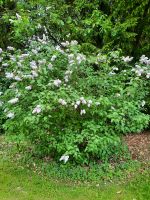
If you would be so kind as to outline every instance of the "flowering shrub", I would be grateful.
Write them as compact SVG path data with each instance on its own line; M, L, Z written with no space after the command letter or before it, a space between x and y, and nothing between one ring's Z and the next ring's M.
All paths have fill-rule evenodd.
M72 160L79 163L87 163L90 161L98 159L102 161L116 158L118 153L122 151L122 143L119 135L132 132L139 132L145 128L149 122L149 116L142 112L145 103L144 98L148 93L147 86L150 72L148 58L141 57L139 64L134 67L130 64L133 58L127 57L120 58L119 52L110 52L107 56L101 53L89 55L85 55L80 52L80 45L75 41L61 43L61 46L53 47L44 34L43 39L37 38L31 41L24 51L16 50L12 47L8 47L6 52L2 52L2 65L7 79L13 81L0 100L4 102L3 109L7 120L4 126L7 133L24 134L31 142L37 156L50 156L58 160L66 162Z

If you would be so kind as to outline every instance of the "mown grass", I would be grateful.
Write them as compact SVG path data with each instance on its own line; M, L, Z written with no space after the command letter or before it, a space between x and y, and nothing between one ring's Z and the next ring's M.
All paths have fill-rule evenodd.
M149 171L145 171L137 176L131 181L129 181L123 184L106 184L102 183L99 185L95 185L91 186L87 184L88 185L76 185L72 183L65 183L57 181L46 179L46 177L39 176L32 171L22 167L23 166L18 166L13 162L6 160L1 159L0 164L0 200L150 200L150 180Z

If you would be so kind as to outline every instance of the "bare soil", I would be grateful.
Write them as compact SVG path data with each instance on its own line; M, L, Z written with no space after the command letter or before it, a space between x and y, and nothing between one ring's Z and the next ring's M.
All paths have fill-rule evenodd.
M132 159L142 161L150 161L150 131L146 131L148 132L144 132L139 134L134 134L125 136L125 141L127 144L130 152L132 156Z

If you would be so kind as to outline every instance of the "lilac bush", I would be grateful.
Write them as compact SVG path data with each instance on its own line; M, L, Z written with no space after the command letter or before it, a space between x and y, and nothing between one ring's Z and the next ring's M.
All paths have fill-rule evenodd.
M50 156L55 159L66 162L72 161L80 163L86 163L96 160L107 161L115 158L122 153L122 146L121 135L133 132L139 132L148 126L149 120L149 115L143 113L145 97L148 93L148 87L150 75L150 60L146 57L142 56L139 61L134 66L132 57L122 57L118 51L113 51L108 54L98 53L86 55L80 51L80 46L77 41L66 41L61 43L60 46L53 46L44 34L42 39L37 37L30 40L28 46L23 50L17 50L9 46L5 52L1 50L1 60L6 79L11 80L11 85L1 97L3 112L7 120L4 126L7 133L12 134L24 134L27 139L32 145L32 149L34 154L41 157Z

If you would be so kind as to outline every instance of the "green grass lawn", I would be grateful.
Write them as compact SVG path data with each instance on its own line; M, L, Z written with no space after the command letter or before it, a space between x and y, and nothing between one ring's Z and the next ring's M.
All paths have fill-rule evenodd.
M85 185L81 186L76 185L72 183L68 184L52 180L48 180L37 175L31 171L23 168L14 164L14 163L7 160L5 162L2 158L0 161L0 200L150 200L150 179L148 171L144 172L145 173L139 175L132 180L127 183L123 184L103 184L92 186Z

